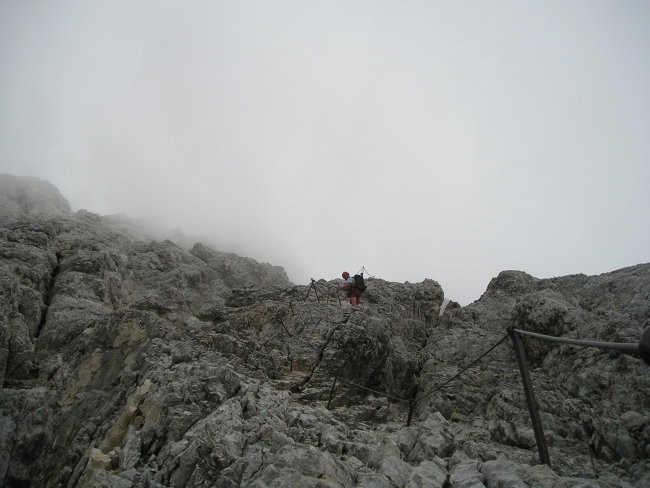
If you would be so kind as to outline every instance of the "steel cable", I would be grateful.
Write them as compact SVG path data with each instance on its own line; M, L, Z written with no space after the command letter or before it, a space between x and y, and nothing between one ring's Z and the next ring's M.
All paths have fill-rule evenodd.
M445 386L453 381L458 377L464 372L475 364L506 340L509 337L507 333L504 337L483 353L477 358L469 364L453 377L444 383L438 386L432 390L418 398L415 403L417 403L437 391L441 389Z
M622 343L606 342L586 340L575 339L560 337L550 336L532 332L524 331L513 327L513 331L519 334L528 336L552 342L562 343L587 347L594 347L604 349L624 351L629 354L638 354L639 348L639 344L629 343Z
M385 397L394 399L400 401L408 401L408 400L385 393L380 392L376 390L371 389L355 383L339 376L336 376L337 379L357 387L380 395Z

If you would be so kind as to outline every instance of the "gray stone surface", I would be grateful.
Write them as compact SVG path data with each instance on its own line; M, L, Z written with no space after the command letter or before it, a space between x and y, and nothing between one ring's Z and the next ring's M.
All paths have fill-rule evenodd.
M392 283L371 277L361 306L353 309L332 290L341 281L318 281L311 287L291 284L281 268L195 244L186 249L169 240L151 240L119 219L72 211L58 191L44 181L0 175L0 485L8 487L310 487L511 487L647 487L650 464L650 378L646 363L621 353L525 340L553 468L540 465L512 349L508 340L450 384L439 387L506 334L510 324L541 333L607 341L635 342L650 324L650 265L641 265L596 276L579 275L540 280L520 271L504 271L491 282L480 300L464 308L451 303L441 312L445 294L436 282Z

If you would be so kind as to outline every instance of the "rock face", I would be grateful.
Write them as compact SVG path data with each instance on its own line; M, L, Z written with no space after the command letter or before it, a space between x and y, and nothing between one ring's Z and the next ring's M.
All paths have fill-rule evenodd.
M62 215L70 212L70 206L58 189L48 182L35 178L0 174L0 213L5 216L23 218L36 217L46 215Z
M0 487L354 487L641 487L650 485L650 376L647 364L626 354L525 339L552 466L540 465L511 343L507 338L487 356L449 383L453 376L505 336L508 325L546 334L613 342L636 342L650 323L650 265L641 265L598 276L569 276L542 281L517 270L501 272L478 301L466 307L448 306L439 314L445 296L436 281L401 284L370 278L360 306L354 310L332 290L337 282L317 281L308 286L292 285L281 268L195 244L189 251L170 241L143 241L112 220L84 211L73 213L57 190L42 181L0 175Z

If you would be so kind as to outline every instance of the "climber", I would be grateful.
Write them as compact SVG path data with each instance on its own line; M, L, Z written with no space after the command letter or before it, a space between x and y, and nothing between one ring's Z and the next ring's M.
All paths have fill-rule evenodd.
M356 307L360 302L360 297L361 291L356 285L355 279L345 270L342 274L342 278L347 281L345 283L336 287L336 291L347 290L347 296L351 305Z

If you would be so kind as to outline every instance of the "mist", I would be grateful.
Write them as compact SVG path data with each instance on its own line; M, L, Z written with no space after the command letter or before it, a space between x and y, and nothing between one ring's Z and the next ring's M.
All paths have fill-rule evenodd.
M477 299L500 270L519 269L541 278L577 273L598 274L650 260L650 3L641 1L455 2L325 2L315 1L179 2L110 1L4 2L0 5L0 172L41 177L56 185L75 210L83 208L104 215L120 213L198 237L220 248L284 267L292 282L303 283L361 269L389 281L438 280L447 297L465 304Z

